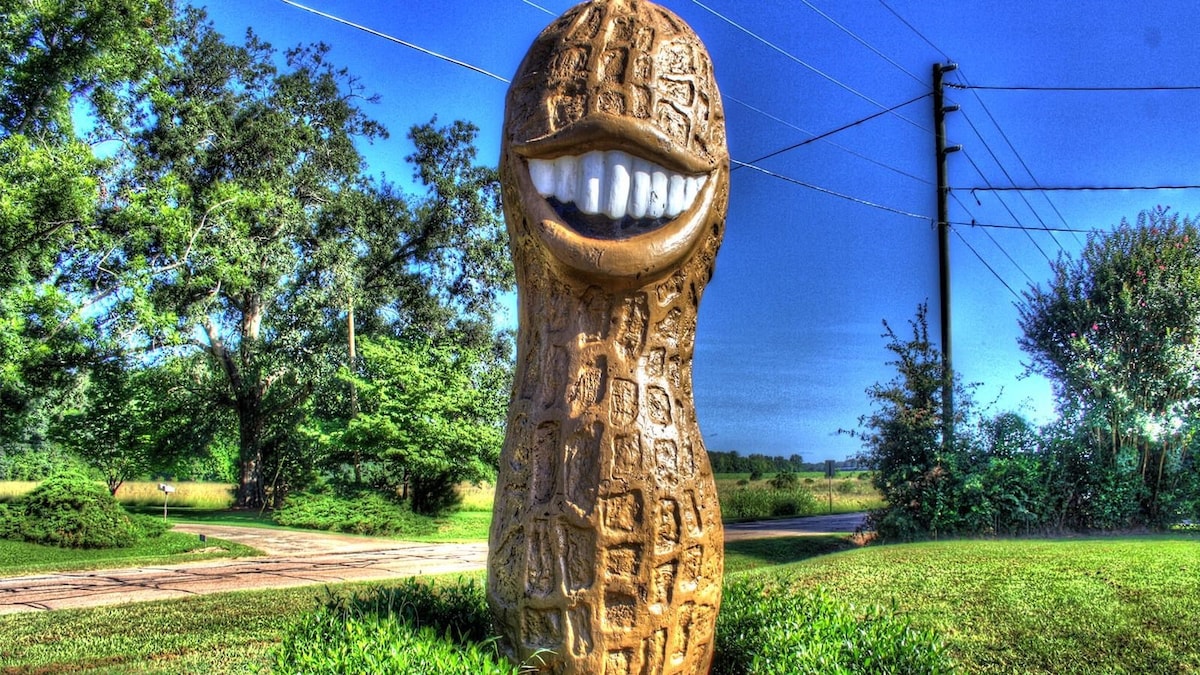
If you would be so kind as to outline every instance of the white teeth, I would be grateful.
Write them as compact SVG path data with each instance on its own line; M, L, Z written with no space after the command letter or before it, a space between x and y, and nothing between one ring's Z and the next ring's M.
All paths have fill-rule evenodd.
M643 219L648 212L651 183L650 175L655 165L639 158L634 158L633 168L632 192L628 210L630 217L637 219Z
M668 218L673 218L679 215L680 209L684 203L686 177L678 174L671 174L668 179L666 214Z
M601 194L601 187L604 181L604 152L594 151L585 154L580 158L579 167L580 180L578 193L576 195L576 204L583 213L594 214L600 212Z
M605 154L605 176L607 188L602 196L600 210L614 220L621 220L626 214L631 184L630 170L633 158L624 152L614 151Z
M627 216L635 219L668 217L673 218L690 209L706 181L707 176L689 176L673 172L621 151L593 151L580 156L564 156L552 160L528 159L529 174L534 186L543 197L553 197L563 204L574 203L584 214L602 214L614 220L620 220Z
M579 163L572 158L567 158L572 161L555 161L555 174L556 180L554 194L559 194L573 202L578 191L579 181Z

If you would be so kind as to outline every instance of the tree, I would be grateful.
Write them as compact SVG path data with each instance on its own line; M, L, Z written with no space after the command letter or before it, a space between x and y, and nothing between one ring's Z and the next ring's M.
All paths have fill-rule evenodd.
M126 480L165 470L185 457L198 462L208 455L210 443L226 424L219 411L205 410L196 385L209 378L205 365L193 358L178 358L154 365L137 364L121 358L109 357L91 366L85 376L76 407L63 410L53 426L53 435L59 443L102 474L110 492L114 494Z
M65 280L69 259L88 247L96 226L95 211L103 196L105 163L97 159L88 143L122 136L129 113L117 93L128 90L146 76L170 33L173 4L168 0L62 0L34 3L21 0L0 0L0 440L14 441L37 431L26 428L29 414L49 404L46 397L69 390L81 363L90 358L88 342L95 334L81 310L88 304L88 293L72 292ZM75 127L75 116L83 110L92 112L82 130Z
M1100 483L1128 492L1127 478L1136 478L1142 487L1127 498L1141 501L1141 519L1155 524L1170 516L1168 506L1196 468L1188 456L1200 395L1200 243L1195 222L1161 207L1140 214L1134 226L1124 221L1111 233L1092 235L1078 259L1065 256L1054 264L1052 281L1026 290L1021 308L1022 348L1033 358L1029 368L1053 381L1060 411L1088 430L1097 468L1113 475Z
M109 319L115 330L138 336L145 349L201 349L224 375L212 402L233 411L238 421L241 472L238 505L259 506L266 500L275 450L285 446L311 393L348 357L335 347L348 341L339 328L352 313L377 327L390 324L430 331L456 317L488 323L487 311L511 274L500 255L505 239L496 210L494 173L472 166L474 128L462 122L446 129L414 127L415 168L432 191L412 209L389 183L367 181L355 143L383 137L386 131L356 105L363 97L356 78L329 63L325 45L287 50L285 70L276 70L273 49L249 32L243 46L228 45L198 11L189 10L181 19L177 45L144 95L148 102L118 195L105 217L114 242L113 251L94 261L92 278L119 298Z
M457 345L415 340L371 339L362 341L363 375L355 378L363 400L363 411L349 422L335 443L354 448L381 466L384 486L390 489L401 488L404 497L411 497L414 512L433 513L443 506L453 484L465 480L481 480L494 476L503 437L502 429L507 398L508 364L490 359L477 351Z
M929 340L926 304L920 304L915 319L910 320L912 338L904 339L884 320L886 348L896 358L888 364L896 369L896 376L887 383L877 383L866 391L876 409L859 419L859 431L842 431L863 441L867 461L873 472L872 481L888 505L884 512L875 515L875 527L886 536L906 539L952 532L959 526L958 508L954 501L955 483L958 479L958 447L946 450L943 443L942 398L945 371L940 350ZM956 383L956 426L971 413L971 397ZM956 437L956 443L960 446L968 440Z

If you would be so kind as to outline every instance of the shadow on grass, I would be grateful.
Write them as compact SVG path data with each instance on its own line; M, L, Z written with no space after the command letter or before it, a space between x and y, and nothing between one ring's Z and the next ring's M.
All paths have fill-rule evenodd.
M730 542L725 543L725 573L742 572L759 568L792 563L819 556L857 548L858 544L854 543L849 535L817 535L762 538Z

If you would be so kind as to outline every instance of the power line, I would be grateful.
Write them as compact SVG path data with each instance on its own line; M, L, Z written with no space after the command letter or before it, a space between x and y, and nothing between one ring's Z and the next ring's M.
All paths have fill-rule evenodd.
M971 120L969 115L964 112L963 117L979 139L1005 177L1011 184L1015 184L1015 182L1010 174L1000 161L998 157L984 138L978 129ZM1056 236L1050 231L1041 217L1025 197L1023 193L1017 193L1025 204L1029 210L1047 232L1050 232L1050 237L1059 249L1063 248L1062 244L1058 240ZM992 183L986 179L980 171L981 176L990 187ZM1045 256L1048 261L1050 256ZM976 170L979 170L976 165ZM993 124L995 122L993 117Z
M938 47L916 28L883 0L879 0L880 4L894 16L927 44L936 51L939 52L946 62L952 61L951 57L945 52Z
M969 242L956 230L952 230L958 238L976 257L995 278L1020 302L1021 296L1000 276Z
M975 170L986 183L990 183L969 152L963 152L961 154L967 159ZM1031 235L1028 228L1022 226L1020 229L1024 230L1026 235L1036 248L1049 263L1051 261L1048 255ZM1000 195L997 195L997 200L1004 208L1015 222L1020 222L1020 220L1013 211Z
M775 51L843 89L882 109L886 108L886 106L806 62L788 51L757 34L726 16L709 7L698 0L692 0L693 3ZM932 133L932 131L892 110L891 114L911 125L928 133Z
M1015 224L996 224L980 223L973 220L971 222L951 221L951 225L960 225L981 228L1012 230L1021 230L1027 232L1042 232L1048 230L1063 232L1083 234L1091 234L1101 231L1097 229L1091 230L1083 230L1063 227L1061 228L1032 228L1025 225Z
M552 16L557 16L557 14L551 10L534 3L529 0L520 0L525 4L537 9Z
M889 57L852 31L819 9L807 0L800 0L803 4L833 25L848 35L860 44L919 83L925 85L925 81L917 76Z
M827 138L821 138L822 142L841 150L851 155L885 169L927 185L932 185L931 181L887 164L867 156ZM724 99L742 106L767 118L808 135L813 136L813 132L756 107L735 97L728 95L723 95Z
M994 187L992 186L968 188L972 191L987 191L998 192L1002 191L1023 192L1041 191L1048 192L1093 191L1146 191L1169 190L1185 190L1200 189L1200 185L1192 184L1182 184L1180 185L1136 186L1026 186Z
M833 135L899 109L930 96L932 93L925 93L907 101L831 130L784 148L754 159L750 163L757 163L767 159Z
M1033 280L1030 276L1013 257L1004 246L994 238L988 229L981 229L981 231L1018 271L1028 280L1033 284ZM972 218L971 222L975 224L976 220L974 215L970 210L958 197L956 193L951 192L950 197Z
M859 198L818 186L786 176L752 164L731 159L731 163L737 166L749 168L769 176L809 189L856 203L907 217L928 221L932 221L931 217L905 211Z
M1078 92L1128 92L1151 91L1200 91L1200 85L1162 86L1008 86L994 85L990 86L953 83L946 83L948 87L967 90L1018 91Z
M465 62L430 50L387 34L333 15L306 6L291 0L280 0L286 4L311 13L401 45L484 75L508 84L510 80L494 73Z
M977 91L971 91L972 94L1021 165L1035 185L1040 185L1039 181L1007 135ZM1064 216L1047 194L1043 193L1043 197L1065 227L1069 225ZM960 72L962 79L969 85L969 81L964 74ZM1077 236L1073 235L1077 243L1081 243ZM1044 221L1038 216L1038 221L1045 225ZM1033 211L1032 206L1026 201L1027 206Z

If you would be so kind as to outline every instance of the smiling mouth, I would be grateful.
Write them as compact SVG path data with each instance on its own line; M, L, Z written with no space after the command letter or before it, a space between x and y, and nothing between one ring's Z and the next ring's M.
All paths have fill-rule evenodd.
M619 150L597 150L578 155L565 155L551 159L531 158L527 160L528 174L533 186L565 224L584 237L620 240L655 231L691 209L703 191L709 175L691 175L666 169L655 163Z

